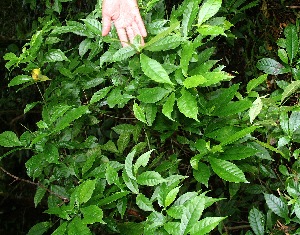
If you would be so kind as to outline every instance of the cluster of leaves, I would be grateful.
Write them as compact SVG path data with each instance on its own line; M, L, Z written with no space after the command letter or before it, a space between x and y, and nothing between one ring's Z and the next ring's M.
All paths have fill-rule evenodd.
M224 16L217 14L222 4L222 0L186 0L172 11L167 21L162 1L140 1L140 6L149 36L145 45L141 47L138 36L132 45L121 48L114 28L109 37L101 38L101 1L97 2L94 11L81 18L77 15L65 22L60 21L59 14L65 1L57 0L52 4L46 0L46 16L40 20L40 26L20 54L10 53L5 54L6 69L21 67L24 73L11 79L8 86L18 86L22 89L38 89L42 100L27 104L24 113L30 112L36 107L42 107L42 119L36 123L37 130L27 130L19 137L12 131L0 133L0 145L11 149L0 160L17 151L30 150L32 154L25 164L28 176L37 182L38 187L34 199L35 205L45 202L48 208L45 212L56 218L39 223L30 229L29 234L42 234L49 230L54 234L101 234L110 233L133 234L207 234L218 226L219 232L226 231L227 214L218 215L212 207L225 197L225 186L217 199L208 195L207 188L214 188L213 179L228 185L231 200L248 187L265 194L266 202L270 209L265 225L265 215L257 209L251 209L249 216L249 223L255 235L264 234L267 228L271 231L277 221L273 214L285 219L285 223L299 224L299 218L289 218L294 213L299 216L298 185L294 177L298 168L298 157L300 150L293 145L299 141L299 111L296 107L284 107L284 103L298 88L294 83L268 98L259 94L259 86L268 79L266 74L249 81L245 95L239 91L239 84L229 84L232 77L217 60L213 59L217 39L227 36L232 25ZM289 188L289 197L277 197L269 191L279 185L269 182L268 187L255 184L262 174L271 181L275 174L272 170L273 156L279 156L286 160L295 159L296 163L290 171L281 164L280 170L286 177L286 184ZM271 143L259 136L270 134ZM249 8L257 3L253 3L244 6ZM294 206L289 215L289 205ZM35 0L30 3L35 8ZM236 6L244 4L241 0Z

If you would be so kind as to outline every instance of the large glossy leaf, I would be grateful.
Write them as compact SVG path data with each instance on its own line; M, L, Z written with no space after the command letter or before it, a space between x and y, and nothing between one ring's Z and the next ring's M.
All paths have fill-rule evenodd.
M140 156L136 161L136 162L133 167L134 173L135 174L137 174L138 170L141 166L145 166L144 167L148 164L150 157L151 153L155 150L153 149L149 151L148 151Z
M261 111L263 107L262 101L260 97L257 97L257 98L253 103L249 111L250 123L253 123L254 119L258 116Z
M144 211L155 211L153 207L152 203L147 197L142 194L138 194L140 195L137 195L136 199L136 203L138 207Z
M145 103L155 103L159 101L165 97L169 92L170 91L161 87L155 87L153 88L143 88L138 91L139 93L139 95L137 97L139 100Z
M166 101L163 105L162 112L165 116L172 120L173 120L171 116L172 113L174 108L175 100L175 94L173 91L170 96L166 99Z
M284 32L286 39L286 47L287 53L289 57L291 63L293 62L297 55L299 48L299 44L298 31L296 25L289 24L285 29Z
M180 45L184 40L183 38L177 35L171 35L167 36L146 47L145 46L145 50L154 51L164 51L174 49Z
M91 205L83 208L81 208L81 211L83 215L83 221L82 219L83 224L93 224L97 222L102 222L103 224L103 211L98 206L94 205Z
M112 86L107 86L109 87L106 87L94 93L90 101L90 104L93 104L104 98L108 93L111 90Z
M276 195L270 194L264 194L265 199L268 206L275 214L285 219L287 219L289 218L288 214L289 212L287 204L280 198L275 196Z
M213 170L218 176L227 181L232 182L238 183L240 182L244 182L244 183L248 182L245 177L244 173L234 164L228 161L219 159L213 157L209 157L209 161Z
M256 130L259 127L255 126L250 126L252 127L248 127L242 130L235 133L228 138L226 140L222 141L221 145L224 146L232 143L240 139Z
M137 103L134 103L133 106L133 111L136 118L140 121L144 123L147 123L146 119L145 112Z
M219 10L221 6L222 2L222 0L205 0L201 6L200 9L198 17L198 24L199 26L203 24L206 21L215 15Z
M201 75L193 75L195 76L188 77L184 80L183 84L185 88L191 88L199 86L199 85L204 83L207 82L207 79Z
M189 0L187 4L185 10L184 8L182 23L183 36L186 37L187 37L190 30L197 16L199 9L199 2L200 4L201 0Z
M27 234L28 235L41 235L45 233L51 226L51 223L49 222L42 222L35 224L29 231Z
M141 185L154 186L159 184L165 182L165 178L164 180L161 175L157 172L153 171L147 171L145 172L144 172L137 177L137 183Z
M298 128L299 130L300 124L300 113L299 111L295 111L291 113L289 120L289 130L292 132L290 133L294 133Z
M70 109L72 110L67 111L63 117L58 121L56 126L53 131L53 132L57 132L62 130L71 124L71 123L85 114L89 112L88 107L89 106L79 106L81 107Z
M296 81L294 81L285 88L282 94L281 102L283 102L294 93L299 90L300 86L300 80Z
M141 67L144 73L151 79L156 82L161 83L173 84L170 79L167 72L166 71L162 66L160 63L155 60L150 58L147 56L143 54L141 54L140 57Z
M52 49L48 51L45 55L45 62L51 62L64 61L68 61L69 59L65 56L64 52L63 52L59 49Z
M257 78L250 80L247 85L247 91L248 93L257 87L266 80L268 76L267 74L264 74L262 75Z
M192 199L192 200L188 202L186 206L184 207L183 212L180 223L179 230L179 234L182 235L186 235L192 228L195 224L200 218L204 209L205 202L205 198L199 196Z
M185 115L187 117L195 119L197 121L198 121L197 117L198 113L198 109L196 97L195 97L187 90L183 88L182 88L181 92L181 96L177 101L177 105L179 109L179 111Z
M70 223L69 222L68 229L68 235L92 235L91 231L89 229L86 224L84 224L82 220L78 217L74 217Z
M267 74L277 75L279 74L283 74L289 72L289 69L284 67L281 63L278 62L273 59L269 58L262 58L264 59L260 59L257 63L257 68L261 70Z
M202 235L209 234L221 221L225 219L225 217L207 217L203 219L195 223L195 224L190 231L190 234L193 235Z
M19 140L19 139L15 133L11 131L6 131L0 134L0 146L7 147L14 147L21 146L22 144Z
M182 49L180 62L180 66L182 70L183 75L186 76L188 75L188 70L190 62L190 61L192 58L194 52L195 52L193 43L189 41L188 41L183 45Z
M76 197L79 203L85 203L90 200L94 191L96 183L96 180L87 180L85 181L77 187L76 192Z
M8 86L10 87L13 86L18 85L29 82L34 82L34 80L31 76L23 75L19 75L15 77L9 82Z
M265 217L263 213L257 209L255 208L254 208L250 210L248 220L249 218L249 222L252 229L255 234L256 235L264 235L265 233Z

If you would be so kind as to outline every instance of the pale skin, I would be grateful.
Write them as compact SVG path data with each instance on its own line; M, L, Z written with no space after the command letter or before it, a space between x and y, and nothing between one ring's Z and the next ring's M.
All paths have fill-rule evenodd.
M147 33L142 19L140 13L136 0L103 0L102 7L102 36L106 36L110 31L112 22L113 22L118 34L120 40L123 47L127 46L132 43L135 36L140 35L141 37L141 44L144 45L144 39L147 35Z

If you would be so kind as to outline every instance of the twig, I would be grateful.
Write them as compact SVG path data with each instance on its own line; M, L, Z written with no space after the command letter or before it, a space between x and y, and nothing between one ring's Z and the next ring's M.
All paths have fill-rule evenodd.
M227 230L230 231L236 230L245 229L251 228L250 225L238 225L240 226L228 227L227 226Z
M69 201L69 199L58 194L52 191L42 184L38 182L39 183L34 182L29 180L23 179L12 174L6 170L2 167L0 167L1 170L9 176L15 179L15 181L20 181L37 186L38 187L40 187L44 189L49 193L56 196L57 197L62 200L63 200L64 203L68 203Z
M300 6L285 6L288 8L295 9L300 8Z

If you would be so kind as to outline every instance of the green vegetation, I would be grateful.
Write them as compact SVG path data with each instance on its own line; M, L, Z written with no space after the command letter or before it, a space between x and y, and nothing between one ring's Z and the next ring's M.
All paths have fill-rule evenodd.
M25 110L16 118L3 112L3 119L13 118L0 132L0 175L3 180L0 187L4 202L12 199L11 180L19 181L22 199L32 201L37 211L44 211L42 215L18 224L18 233L32 235L51 234L55 235L116 234L146 235L155 234L191 235L210 234L300 234L300 187L299 183L300 165L300 113L298 93L300 85L299 21L293 7L285 8L289 15L294 17L294 22L287 22L278 38L256 39L255 31L265 30L263 24L256 25L248 14L263 18L266 25L270 23L267 1L225 0L183 0L171 6L161 0L140 0L139 4L148 33L145 46L139 45L139 38L129 47L121 48L114 29L108 37L101 37L101 2L66 0L45 1L27 0L26 6L37 15L31 19L32 28L29 33L20 33L21 48L15 43L7 48L4 55L6 72L0 104L3 110L15 107ZM16 234L12 220L6 219L0 232ZM16 125L19 120L27 116L32 119ZM290 6L286 0L273 6ZM241 63L246 66L234 68ZM9 209L1 214L8 214Z

